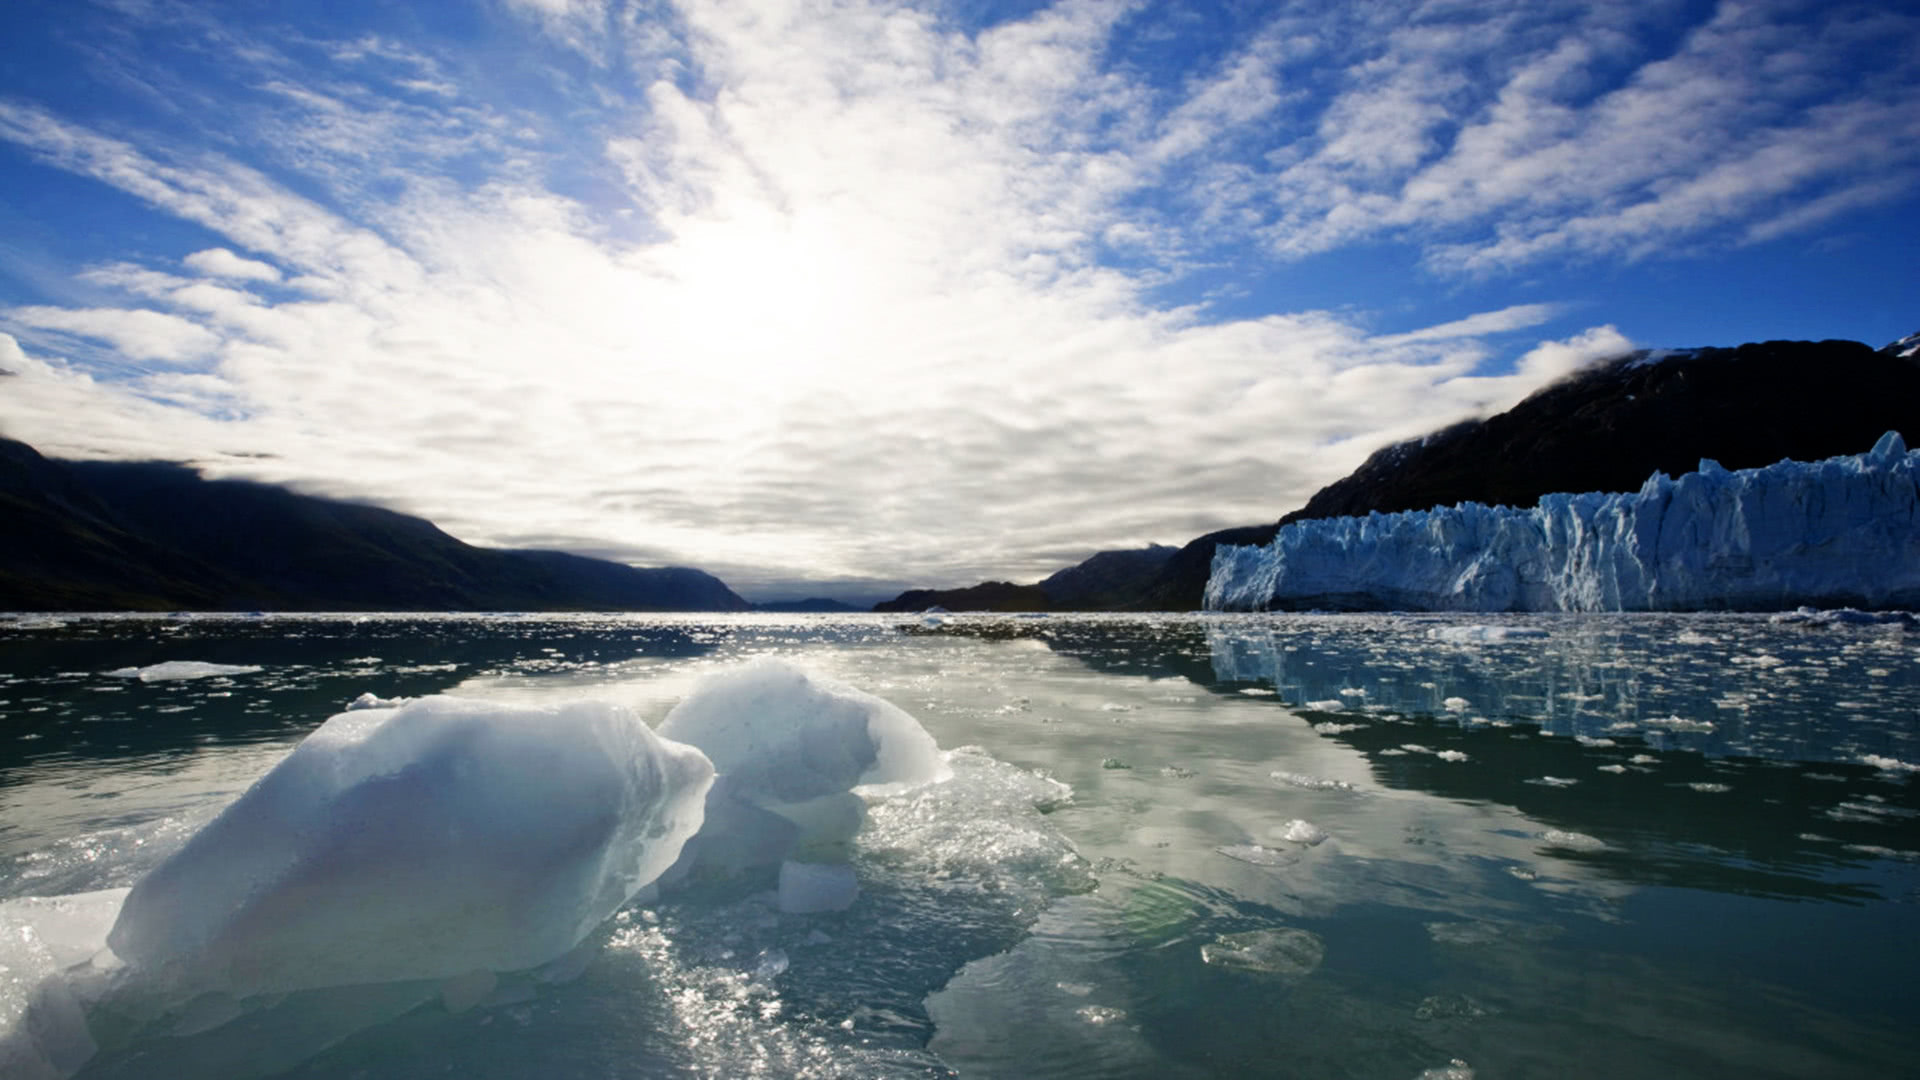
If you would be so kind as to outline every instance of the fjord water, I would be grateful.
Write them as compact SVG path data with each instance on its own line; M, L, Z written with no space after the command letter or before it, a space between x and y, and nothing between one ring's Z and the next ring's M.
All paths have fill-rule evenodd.
M765 879L642 897L589 940L577 975L458 1012L444 1000L362 986L248 1003L233 1022L173 1038L95 1028L102 1048L79 1076L908 1076L1703 1077L1901 1076L1920 1058L1920 1004L1908 990L1920 942L1920 639L1901 625L1775 621L1763 616L1367 616L996 617L334 616L15 619L0 630L0 901L128 886L353 697L448 693L509 703L614 700L656 723L707 674L773 653L882 697L913 714L950 754L951 781L875 801L853 854L862 895L845 912L781 914Z

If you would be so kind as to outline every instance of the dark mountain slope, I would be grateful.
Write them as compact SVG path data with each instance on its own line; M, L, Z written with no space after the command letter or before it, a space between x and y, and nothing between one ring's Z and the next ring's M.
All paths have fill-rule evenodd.
M747 604L710 574L679 568L645 570L553 552L512 552L477 548L455 539L424 520L374 507L306 496L273 486L233 480L208 481L186 467L162 463L48 461L24 444L0 439L0 501L8 523L0 535L0 610L186 609L211 610L744 610Z
M918 612L937 606L953 611L994 611L1009 612L1117 610L1150 583L1176 548L1155 544L1145 548L1100 552L1031 586L1004 582L987 582L963 588L909 590L872 608L878 612Z
M1352 474L1328 486L1273 525L1243 527L1203 536L1183 547L1130 607L1141 610L1198 608L1216 544L1265 544L1281 525L1305 519L1427 508L1466 501L1529 507L1548 492L1634 491L1656 470L1672 475L1692 471L1701 458L1713 458L1729 469L1760 467L1783 459L1812 460L1864 452L1886 431L1920 432L1920 355L1908 339L1877 351L1852 341L1770 342L1667 353L1640 352L1587 370L1542 389L1500 415L1450 426L1427 436L1381 449Z

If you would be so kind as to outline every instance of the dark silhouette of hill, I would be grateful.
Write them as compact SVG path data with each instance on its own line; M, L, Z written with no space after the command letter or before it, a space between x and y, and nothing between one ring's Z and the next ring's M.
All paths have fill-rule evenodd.
M161 462L72 462L46 459L23 442L0 441L0 610L745 610L748 605L714 576L688 568L643 569L556 552L486 550L459 541L425 520L380 508L299 494L283 488L240 480L207 480L188 467Z
M1155 544L1145 548L1101 552L1072 567L1066 568L1031 586L1003 582L987 582L963 588L942 590L909 590L894 599L874 605L874 612L918 612L937 606L952 611L986 611L1009 612L1114 610L1123 606L1129 598L1136 595L1176 550L1172 546Z

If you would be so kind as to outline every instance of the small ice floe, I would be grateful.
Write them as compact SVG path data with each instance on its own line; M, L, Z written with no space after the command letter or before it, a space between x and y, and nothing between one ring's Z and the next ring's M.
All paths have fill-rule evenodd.
M1574 735L1574 741L1583 746L1597 748L1611 748L1618 745L1614 739L1581 735Z
M1550 829L1541 834L1541 839L1546 846L1574 851L1590 852L1602 850L1607 847L1604 841L1584 833L1555 829Z
M1338 693L1344 697L1351 697L1362 698L1366 697L1368 692L1363 688L1348 687L1341 689Z
M1253 865L1269 867L1279 867L1291 865L1299 860L1300 856L1292 852L1276 850L1256 844L1219 846L1215 849L1218 853L1233 859Z
M1648 765L1657 763L1658 759L1651 755L1642 753L1634 755L1628 759L1630 764L1644 765Z
M1408 751L1401 748L1388 748L1378 751L1378 756L1408 756Z
M1861 758L1862 763L1889 773L1911 773L1920 772L1920 765L1887 756L1874 754L1868 754Z
M1172 779L1189 779L1196 775L1194 770L1177 764L1171 764L1158 769L1160 776Z
M1408 743L1400 745L1400 749L1409 753L1432 755L1434 752L1431 748L1421 744Z
M1626 766L1618 763L1606 765L1598 766L1596 771L1615 774L1624 774L1627 770Z
M1352 792L1358 789L1348 782L1304 774L1281 771L1274 771L1269 774L1274 779L1292 786L1308 790L1331 791L1335 790Z
M1498 643L1516 640L1543 639L1550 636L1547 630L1539 628L1475 624L1469 625L1441 627L1428 630L1427 639L1452 644L1475 644Z
M1779 613L1770 617L1770 622L1777 625L1794 625L1822 629L1845 625L1898 625L1908 628L1920 628L1920 618L1910 612L1867 612L1849 608L1821 610L1803 606L1792 612Z
M264 669L256 665L230 665L196 661L167 661L141 667L127 667L106 672L107 676L138 679L143 682L196 679L220 676L231 676L255 673Z
M1315 825L1303 819L1292 819L1274 832L1282 840L1307 846L1315 846L1325 841L1328 837L1327 833Z
M1701 781L1703 782L1691 782L1686 785L1696 792L1707 793L1724 793L1732 790L1730 785L1722 783Z
M1674 714L1662 719L1650 719L1645 722L1646 726L1677 732L1712 732L1716 727L1711 721L1695 720Z
M1127 1013L1123 1010L1115 1007L1096 1005L1087 1005L1076 1010L1076 1014L1084 1021L1095 1026L1106 1026L1126 1019Z
M397 708L415 699L407 697L383 698L369 692L363 692L344 706L345 711L353 711Z
M1475 1080L1475 1071L1462 1059L1454 1058L1446 1066L1424 1069L1415 1080Z
M1301 707L1312 711L1335 712L1344 711L1347 707L1345 702L1337 698L1307 701Z
M1527 779L1522 782L1542 786L1563 788L1572 786L1580 782L1574 778L1566 778L1547 775L1539 777Z
M1450 749L1437 752L1435 756L1440 760L1455 763L1464 762L1469 760L1469 755L1460 751Z
M1442 701L1443 708L1448 712L1457 713L1463 712L1469 707L1470 703L1467 699L1456 696L1449 696Z
M1878 845L1849 843L1842 846L1848 851L1885 859L1895 859L1907 861L1920 861L1920 852L1890 848Z
M1364 725L1355 723L1322 722L1312 725L1312 730L1322 735L1333 735L1361 729Z
M1263 687L1247 687L1239 689L1238 693L1248 696L1274 696L1276 692L1272 689Z
M1206 964L1230 970L1288 978L1302 978L1317 970L1324 958L1325 949L1322 940L1311 932L1294 928L1276 928L1221 935L1215 941L1201 945L1202 959Z

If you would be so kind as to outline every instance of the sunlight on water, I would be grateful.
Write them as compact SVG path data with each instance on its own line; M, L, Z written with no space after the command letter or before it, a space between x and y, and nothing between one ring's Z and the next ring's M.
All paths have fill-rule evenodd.
M0 901L129 887L330 716L364 694L395 700L447 692L513 706L610 700L657 724L707 675L770 653L887 700L917 719L945 750L951 780L872 800L850 852L860 893L845 911L783 913L769 871L640 896L546 975L505 973L473 987L406 984L196 1006L162 1039L119 1017L89 1017L99 1049L78 1076L1006 1076L1897 1076L1920 1054L1920 1016L1906 991L1920 919L1920 637L1897 623L1808 623L1744 616L1454 618L1374 615L912 619L738 616L81 618L0 624ZM6 904L0 922L28 929L44 908Z

